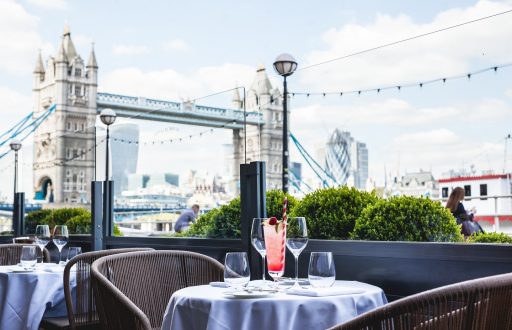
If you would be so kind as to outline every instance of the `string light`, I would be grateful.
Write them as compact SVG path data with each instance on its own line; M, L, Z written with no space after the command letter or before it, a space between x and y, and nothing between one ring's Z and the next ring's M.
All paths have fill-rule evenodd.
M398 84L375 88L365 89L361 89L345 91L335 92L293 92L292 95L305 95L306 97L313 96L320 96L337 95L342 96L345 94L356 94L360 95L364 93L375 92L379 93L382 91L387 90L396 89L400 91L405 88L418 87L422 88L426 85L441 82L444 84L449 80L454 80L463 78L467 78L469 81L474 76L480 74L490 71L496 72L500 69L512 66L512 63L507 63L509 64L498 65L467 73L453 76L440 78L424 81L414 83Z

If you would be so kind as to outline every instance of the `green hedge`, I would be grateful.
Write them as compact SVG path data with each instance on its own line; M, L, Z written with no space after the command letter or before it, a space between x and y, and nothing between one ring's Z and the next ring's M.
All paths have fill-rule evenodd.
M192 224L189 230L183 233L176 233L173 237L189 237L191 236L217 238L240 238L241 235L240 230L241 206L240 197L237 197L227 204L215 209L213 209L199 217L196 222ZM271 190L266 193L266 200L267 216L275 216L282 219L283 202L285 194L279 190ZM288 210L292 210L298 203L296 199L287 193L288 203Z
M408 196L400 196L387 199L381 199L374 204L367 207L356 222L354 230L352 234L352 238L356 239L380 241L412 241L429 242L433 241L448 242L458 242L463 240L460 229L450 211L444 207L439 202L435 202L427 198L420 198Z
M485 233L475 234L470 237L469 236L468 242L471 243L497 243L512 244L512 237L511 237L506 234L502 233L488 232L490 233Z
M319 239L348 239L354 227L356 220L367 205L375 203L378 199L374 192L370 193L345 186L337 188L332 188L320 189L306 195L291 212L289 216L302 216L306 218L308 229L308 234L310 238Z
M60 209L42 209L28 213L24 220L26 234L34 234L37 225L44 224L49 225L51 233L55 225L66 225L70 234L91 234L91 222L92 216L89 210L82 208L62 208ZM116 224L114 227L114 236L123 236Z

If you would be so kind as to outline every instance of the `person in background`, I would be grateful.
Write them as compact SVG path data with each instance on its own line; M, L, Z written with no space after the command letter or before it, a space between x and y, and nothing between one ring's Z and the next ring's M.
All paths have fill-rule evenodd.
M191 206L191 209L186 210L181 213L176 222L174 228L175 232L180 233L185 231L189 228L192 223L194 223L200 209L199 205L195 204Z
M464 199L465 195L464 189L460 187L455 187L451 193L447 202L446 206L451 212L456 219L457 223L458 224L462 225L461 231L464 236L469 236L476 233L484 232L480 225L477 222L473 221L474 215L476 212L475 208L472 208L469 213L465 209L462 203Z
M462 203L465 197L465 193L464 189L460 187L455 187L452 191L447 202L446 207L452 212L453 216L457 219L457 223L461 224L460 223L466 220L473 220L473 214L477 212L473 208L469 214L465 209Z

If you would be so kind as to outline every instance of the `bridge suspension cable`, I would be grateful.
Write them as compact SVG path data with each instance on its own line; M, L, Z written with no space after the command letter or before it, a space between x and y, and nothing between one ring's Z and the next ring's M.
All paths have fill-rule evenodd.
M294 143L298 150L301 155L310 167L320 180L324 187L330 187L331 185L336 186L340 185L335 178L322 167L307 151L300 143L294 135L290 132L290 137Z

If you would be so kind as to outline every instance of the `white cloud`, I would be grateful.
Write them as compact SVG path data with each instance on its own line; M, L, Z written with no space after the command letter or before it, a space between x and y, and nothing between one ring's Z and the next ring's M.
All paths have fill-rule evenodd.
M316 67L300 72L301 81L308 87L326 90L361 89L397 83L415 82L417 80L437 78L441 75L459 74L482 66L483 61L487 65L509 61L509 55L512 51L512 44L506 41L512 39L512 21L509 16L503 15L494 18L424 37L414 40ZM305 66L337 58L341 56L435 30L452 25L499 12L511 9L512 5L505 2L481 1L469 7L451 9L440 13L429 23L419 23L405 15L391 16L379 14L374 22L367 24L347 24L340 28L331 28L323 34L322 39L326 45L325 49L311 51L300 65Z
M48 49L52 47L47 44L44 44L38 33L38 18L30 14L19 4L13 0L4 0L0 2L0 50L0 71L4 71L8 73L23 74L28 74L31 72L36 59L37 49L39 48Z
M0 86L0 98L2 101L2 110L3 108L2 117L2 121L0 121L0 131L5 131L13 125L14 125L15 121L18 121L32 111L32 99L30 95L26 95L5 86Z
M512 88L510 89L508 89L505 93L505 95L512 98Z
M115 55L138 55L145 54L149 52L149 48L147 46L141 45L115 45L112 50Z
M67 9L67 4L65 0L29 0L28 2L33 5L47 9L52 9L63 10Z
M255 74L255 68L244 65L227 63L219 66L203 67L189 74L170 69L145 72L138 68L124 68L111 71L102 76L99 86L101 90L116 93L139 96L158 98L169 100L175 100L200 97L210 93L235 87L236 83L247 86ZM230 100L232 94L226 94L226 99Z
M501 163L503 156L503 146L501 142L492 143L483 141L474 141L460 136L450 129L442 128L427 131L423 131L398 135L385 148L386 153L395 157L398 155L401 170L416 171L420 169L426 170L426 167L435 168L438 175L442 172L447 170L471 165L474 164L477 169L484 170L492 168L499 170L494 166ZM393 159L387 158L388 164L393 162Z
M173 39L175 40L168 41L163 43L162 46L165 51L170 51L168 52L177 51L185 51L190 49L189 45L184 41L180 39Z

